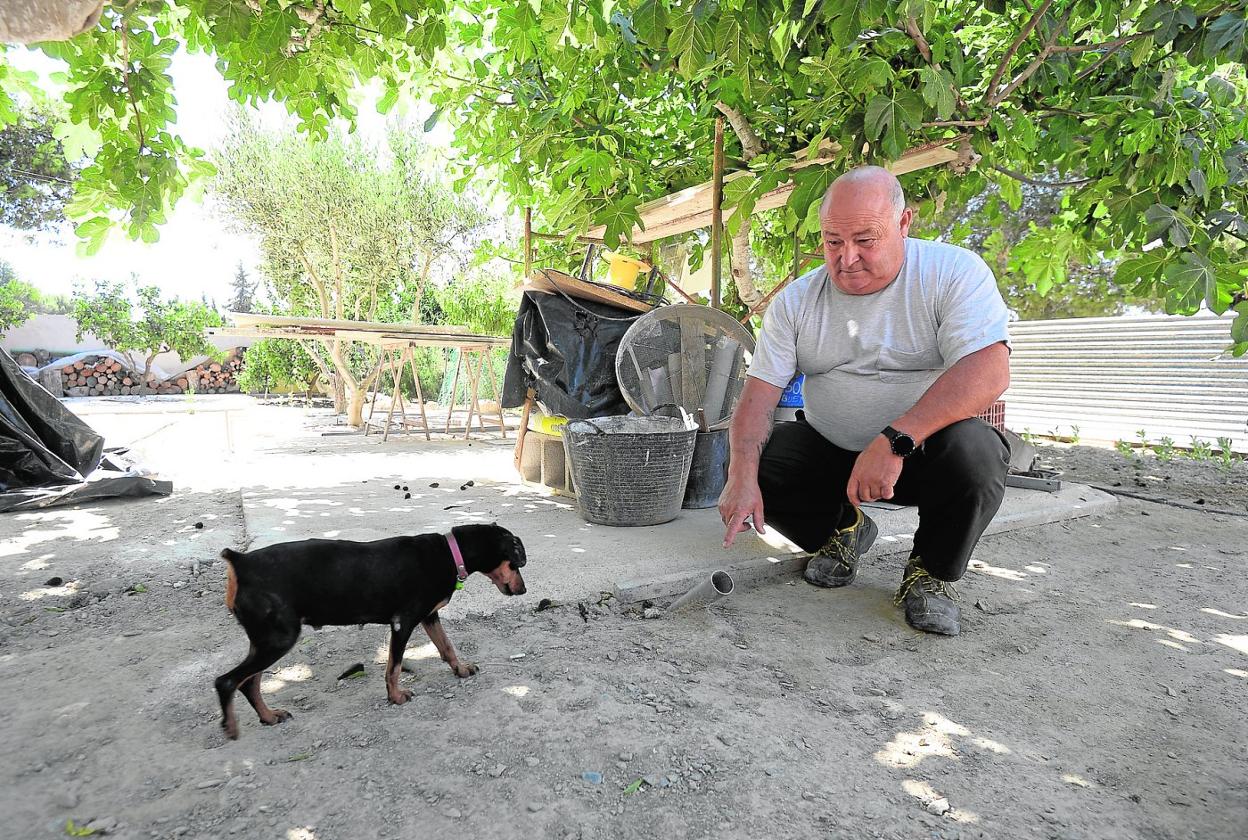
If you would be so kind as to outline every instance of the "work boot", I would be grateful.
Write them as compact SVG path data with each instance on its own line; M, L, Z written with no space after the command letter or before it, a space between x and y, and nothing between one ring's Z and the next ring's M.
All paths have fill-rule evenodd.
M859 509L855 508L855 519L851 525L837 530L829 539L822 548L812 555L804 573L805 580L819 587L841 587L852 583L856 576L859 558L873 545L878 533L878 526Z
M920 558L911 558L906 567L903 581L895 599L895 605L904 606L906 621L913 628L930 633L953 636L960 635L960 609L954 601L956 594L952 584L934 577L923 567Z

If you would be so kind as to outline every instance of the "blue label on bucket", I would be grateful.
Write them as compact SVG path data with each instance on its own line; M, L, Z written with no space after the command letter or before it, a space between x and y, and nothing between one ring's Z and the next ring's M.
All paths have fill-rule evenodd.
M804 407L804 403L802 389L804 380L804 376L798 372L793 378L782 394L779 403L779 407L787 407L800 408Z

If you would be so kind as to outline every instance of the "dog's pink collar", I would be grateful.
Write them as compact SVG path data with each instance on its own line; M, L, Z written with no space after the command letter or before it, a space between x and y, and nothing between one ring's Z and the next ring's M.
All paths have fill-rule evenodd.
M445 536L455 564L457 572L457 577L456 590L462 589L468 576L462 553L453 532L449 532Z

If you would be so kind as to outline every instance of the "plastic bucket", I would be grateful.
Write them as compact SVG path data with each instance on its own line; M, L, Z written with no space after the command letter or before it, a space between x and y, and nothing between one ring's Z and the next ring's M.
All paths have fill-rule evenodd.
M698 432L682 507L686 509L703 509L717 506L719 498L727 479L729 462L729 429Z
M671 418L613 416L586 420L573 420L563 427L563 441L576 493L578 511L590 523L615 526L643 526L665 523L679 515L695 447L696 429L686 429L683 422Z

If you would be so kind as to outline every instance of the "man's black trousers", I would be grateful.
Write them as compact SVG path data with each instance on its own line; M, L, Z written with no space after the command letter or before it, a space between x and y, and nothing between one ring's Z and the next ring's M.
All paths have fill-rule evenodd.
M952 424L929 437L919 451L905 459L891 502L918 506L920 523L914 538L913 556L921 558L929 574L949 582L962 578L974 547L1003 500L1010 448L1002 435L980 419L967 419ZM777 423L763 452L759 468L759 483L764 503L764 521L807 552L818 551L837 528L852 521L846 487L858 453L842 449L825 439L799 414L798 421Z

